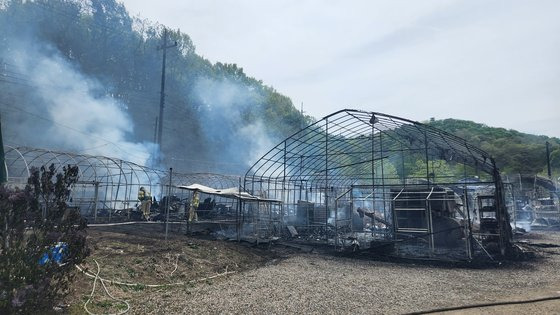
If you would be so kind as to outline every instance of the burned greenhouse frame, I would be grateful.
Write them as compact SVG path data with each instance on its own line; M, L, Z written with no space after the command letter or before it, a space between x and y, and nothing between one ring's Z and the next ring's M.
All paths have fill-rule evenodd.
M160 208L156 211L162 214L167 195L172 215L170 219L175 221L184 220L185 214L185 205L191 197L189 193L176 187L183 185L189 185L197 183L219 188L239 187L240 176L235 176L206 173L180 173L160 170L147 167L123 160L107 157L56 151L36 148L4 146L6 164L8 176L8 185L22 188L26 185L33 167L39 168L53 164L57 172L61 171L64 166L71 165L79 166L78 182L73 187L69 206L78 208L89 223L99 223L133 221L139 205L138 194L139 188L144 187L158 201Z
M243 187L253 195L282 201L281 209L274 209L274 215L252 211L245 221L259 224L260 229L266 229L267 224L274 226L280 222L282 228L270 228L278 232L273 236L300 242L331 245L340 250L375 249L390 250L398 255L453 260L471 260L478 257L494 257L507 254L512 236L502 180L494 160L489 154L454 135L414 121L380 113L346 109L331 114L299 131L278 144L258 160L245 174ZM278 218L267 223L266 217Z

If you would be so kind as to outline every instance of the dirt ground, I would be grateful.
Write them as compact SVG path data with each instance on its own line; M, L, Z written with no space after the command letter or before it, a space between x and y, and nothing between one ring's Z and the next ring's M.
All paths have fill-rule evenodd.
M512 301L560 295L560 232L535 232L520 239L535 244L531 247L537 251L537 259L499 266L480 268L472 268L418 263L386 261L338 256L321 252L306 252L280 246L256 248L248 244L191 237L172 232L168 241L164 241L161 225L132 225L123 227L90 228L89 239L92 252L85 265L90 273L98 272L93 258L100 264L101 278L141 284L136 286L111 285L107 283L107 289L114 297L127 301L130 306L129 314L284 314L288 313L335 314L345 313L358 314L401 314L440 308L499 301ZM471 309L446 313L451 314L560 314L560 300L542 302ZM84 314L83 305L90 296L94 279L78 273L66 313ZM99 283L88 309L95 314L117 313L126 309L126 304L109 298ZM183 284L153 288L145 284L178 283Z

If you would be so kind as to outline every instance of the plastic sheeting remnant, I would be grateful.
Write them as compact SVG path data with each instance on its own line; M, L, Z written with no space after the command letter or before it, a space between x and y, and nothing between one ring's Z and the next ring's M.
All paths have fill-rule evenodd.
M268 199L255 196L243 191L236 187L229 188L225 189L216 189L202 185L198 184L193 184L188 186L177 186L177 188L195 191L199 191L202 193L214 195L221 196L228 198L240 199L243 201L268 202L275 202L280 203L280 200L272 199Z

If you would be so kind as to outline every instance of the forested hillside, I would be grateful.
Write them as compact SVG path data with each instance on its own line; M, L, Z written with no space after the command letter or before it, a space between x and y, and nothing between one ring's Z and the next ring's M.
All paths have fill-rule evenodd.
M163 25L130 16L125 7L114 0L39 0L35 1L5 0L0 2L0 106L6 144L32 146L91 154L99 154L131 160L141 164L152 165L158 149L154 144L156 120L159 112L162 53L157 47L163 43ZM262 82L247 75L242 68L234 64L220 63L213 64L196 53L195 46L187 34L179 30L168 30L168 43L177 42L177 47L168 49L167 59L162 149L163 161L158 167L171 167L183 171L205 171L239 173L274 143L295 131L311 119L303 117L288 98Z
M546 156L546 142L550 142L551 162L552 170L556 177L560 174L560 139L544 136L540 136L522 133L514 130L509 130L502 128L495 128L469 121L454 119L446 119L442 120L431 120L428 124L439 129L443 130L465 139L470 143L481 148L491 154L495 159L498 166L502 172L509 174L514 174L518 173L527 174L539 174L546 175L547 171Z
M187 34L189 30L168 30L168 43L177 42L177 47L168 49L162 148L155 145L156 120L159 114L162 61L163 26L154 22L131 16L123 5L114 0L0 0L0 108L5 144L29 146L120 158L159 168L172 167L180 171L240 173L275 144L312 121L312 117L303 117L288 98L244 72L240 66L220 62L213 64L196 53L195 45ZM461 120L447 119L428 122L433 126L454 134L485 150L495 157L500 169L507 173L546 173L545 141L551 142L551 159L554 172L560 174L560 139L536 136Z

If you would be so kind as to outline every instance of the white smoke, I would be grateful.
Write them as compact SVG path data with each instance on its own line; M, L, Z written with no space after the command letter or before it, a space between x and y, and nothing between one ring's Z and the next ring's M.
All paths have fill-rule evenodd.
M525 230L527 232L531 232L531 222L521 222L517 221L515 224L514 228L521 228Z
M265 133L266 128L261 120L257 120L257 121L245 126L238 130L238 134L248 143L247 150L246 156L248 157L246 161L248 166L250 166L260 158L266 154L275 144L269 136Z
M146 166L151 153L160 151L151 142L137 143L128 140L134 130L132 121L126 112L126 107L114 99L106 95L105 89L97 80L82 75L77 67L71 64L61 56L59 52L51 47L26 45L20 42L15 42L9 52L4 52L3 59L9 61L20 76L25 77L29 85L27 95L22 95L18 105L20 109L32 114L43 117L46 122L38 123L36 117L30 116L23 118L17 126L13 125L28 144L45 148L66 150L94 155L101 155L125 160Z
M246 168L250 166L274 146L275 142L269 132L260 110L257 106L263 96L259 93L258 88L242 82L236 82L230 79L213 80L206 78L201 78L196 82L194 90L201 104L206 117L202 117L203 121L210 122L201 126L208 139L227 138L227 148L224 148L227 157Z

